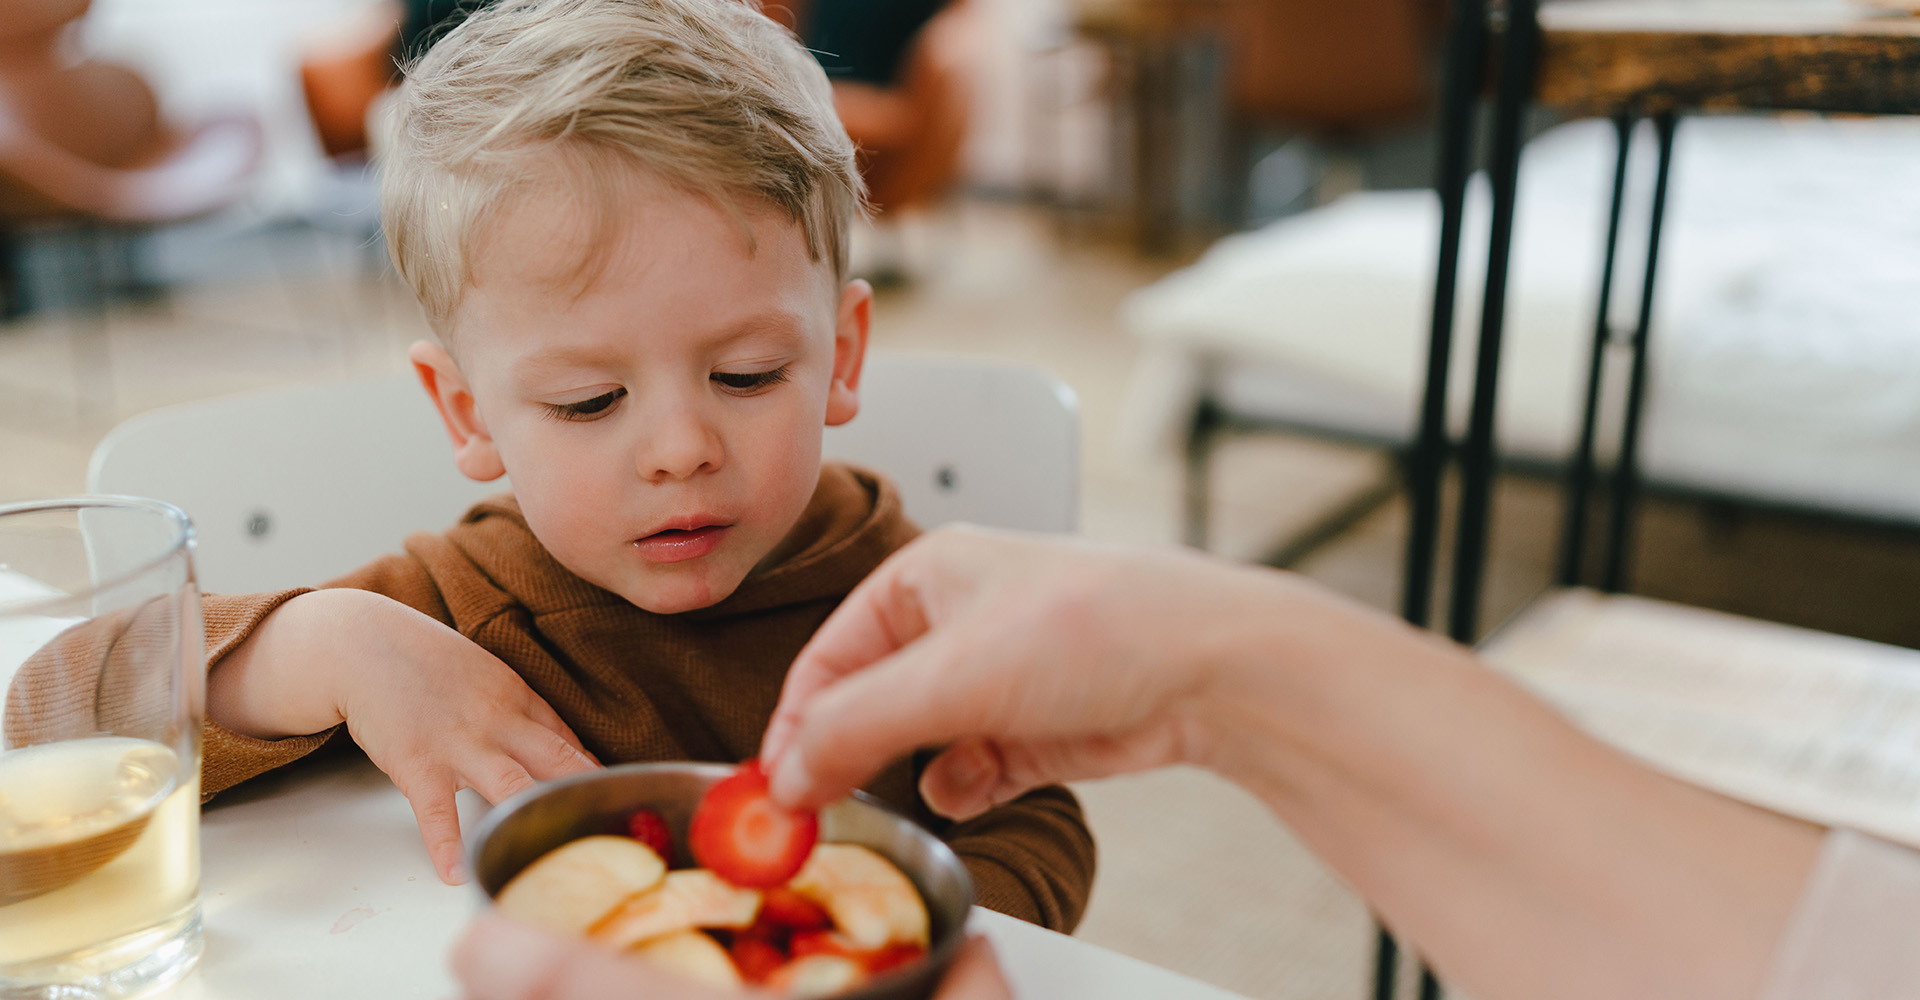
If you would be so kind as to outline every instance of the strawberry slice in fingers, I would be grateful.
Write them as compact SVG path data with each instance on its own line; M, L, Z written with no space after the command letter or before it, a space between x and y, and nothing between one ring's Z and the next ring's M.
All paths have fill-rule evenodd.
M766 888L781 885L798 872L811 854L819 832L815 813L785 809L770 799L767 777L757 760L751 760L709 789L696 810L689 827L688 846L697 862L727 881L741 887Z

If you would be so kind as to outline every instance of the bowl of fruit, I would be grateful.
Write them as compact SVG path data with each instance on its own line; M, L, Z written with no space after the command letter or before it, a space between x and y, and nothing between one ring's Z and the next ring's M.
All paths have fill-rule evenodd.
M974 891L964 866L939 838L859 792L814 814L787 810L772 802L758 763L739 766L685 763L626 764L545 783L499 805L474 830L467 849L475 883L502 912L519 920L638 956L708 986L843 1000L926 1000L960 946Z

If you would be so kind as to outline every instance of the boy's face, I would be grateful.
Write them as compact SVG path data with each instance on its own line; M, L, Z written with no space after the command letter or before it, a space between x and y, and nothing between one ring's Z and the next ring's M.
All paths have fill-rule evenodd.
M456 358L434 344L415 344L413 360L448 425L462 472L483 481L507 473L533 533L567 569L649 611L674 614L723 600L787 536L818 484L822 428L853 418L872 294L863 281L838 286L829 264L811 261L802 229L776 210L755 206L744 216L641 176L625 186L631 194L599 224L601 268L582 294L577 268L595 229L588 210L556 184L554 194L523 199L490 226L474 257L474 275L448 333Z

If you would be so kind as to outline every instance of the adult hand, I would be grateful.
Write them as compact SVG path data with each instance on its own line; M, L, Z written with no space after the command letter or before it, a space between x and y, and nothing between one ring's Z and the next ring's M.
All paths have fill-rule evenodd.
M1722 798L1654 773L1591 738L1463 649L1285 573L1233 566L1185 552L1112 548L965 529L936 532L900 551L854 591L797 658L763 748L777 798L798 805L824 804L913 747L950 744L924 771L921 791L936 810L963 817L1042 782L1089 778L1177 762L1201 764L1256 794L1455 986L1485 1000L1538 997L1730 1000L1755 996L1819 845L1819 828Z
M953 742L925 771L921 790L931 807L952 817L969 817L1040 784L1209 760L1221 749L1209 720L1216 697L1216 651L1227 648L1234 621L1269 622L1295 585L1289 576L1247 570L1181 550L1124 550L1075 541L1037 539L974 528L951 528L926 535L898 553L855 589L797 658L762 748L777 797L792 804L817 805L831 801L913 747Z
M472 924L452 953L453 970L468 1000L712 1000L737 994L719 993L685 981L643 961L580 941L559 937L489 912ZM977 936L965 945L934 1000L1011 1000L1011 993L985 939Z

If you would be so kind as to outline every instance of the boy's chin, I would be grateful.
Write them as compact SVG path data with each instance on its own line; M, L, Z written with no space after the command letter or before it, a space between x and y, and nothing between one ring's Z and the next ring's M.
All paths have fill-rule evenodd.
M657 614L675 614L702 609L723 601L738 588L742 579L726 574L727 578L716 580L711 573L668 574L665 579L640 580L620 594L642 610Z

